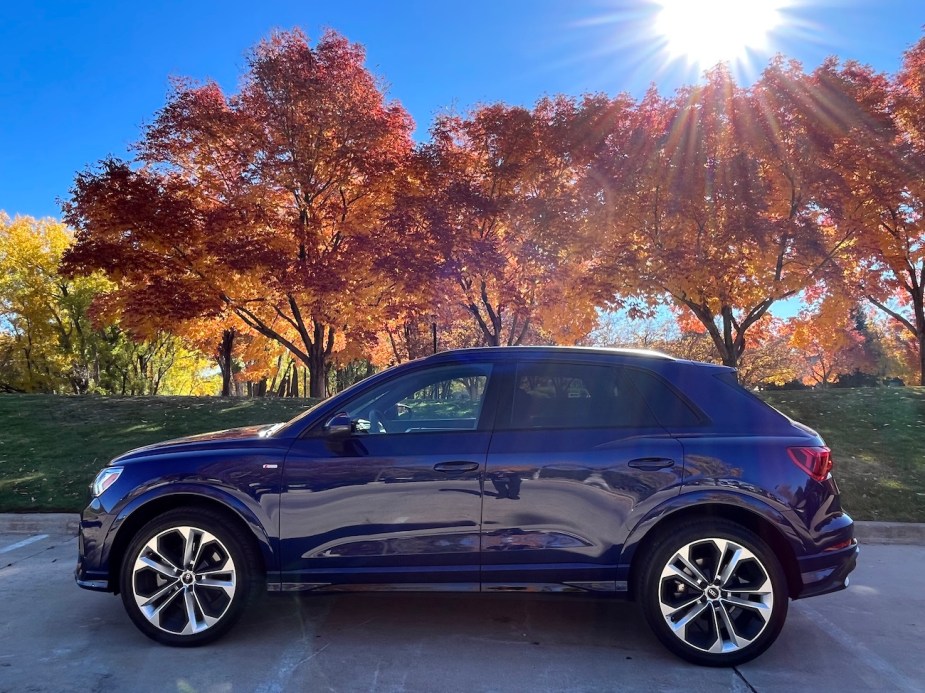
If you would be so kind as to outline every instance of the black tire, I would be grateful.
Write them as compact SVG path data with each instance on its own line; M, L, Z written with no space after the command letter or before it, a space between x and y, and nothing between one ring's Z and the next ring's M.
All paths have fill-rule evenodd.
M670 651L695 664L707 666L734 666L751 660L763 653L777 638L786 618L789 599L786 577L780 562L766 542L751 531L733 522L722 520L696 521L660 535L641 557L638 591L642 611L653 632Z
M120 575L120 589L124 606L135 625L147 636L160 643L172 646L198 646L214 641L226 633L239 618L258 590L261 576L259 556L253 542L235 533L236 524L223 514L207 509L179 508L165 513L146 523L132 539L123 558Z

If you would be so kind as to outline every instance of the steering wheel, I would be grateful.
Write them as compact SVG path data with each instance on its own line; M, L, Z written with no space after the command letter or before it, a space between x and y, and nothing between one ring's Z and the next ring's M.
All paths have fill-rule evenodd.
M368 415L370 426L368 431L382 434L380 433L389 433L384 424L384 416L380 410L373 408L371 408Z

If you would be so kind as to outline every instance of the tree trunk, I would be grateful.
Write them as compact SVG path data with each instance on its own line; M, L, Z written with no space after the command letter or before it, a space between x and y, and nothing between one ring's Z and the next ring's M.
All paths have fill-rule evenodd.
M324 398L326 395L325 378L326 374L326 359L322 345L315 341L310 349L309 360L307 365L309 370L309 396L313 398Z
M330 326L326 328L324 324L313 319L313 338L310 344L306 344L308 353L308 358L306 365L309 370L309 397L322 399L327 396L326 388L327 374L327 361L333 350L334 338L334 329Z
M868 299L874 306L897 322L914 335L919 346L919 367L920 371L919 384L925 386L925 286L916 285L909 291L913 310L913 320L909 319L878 300L872 296L868 295ZM925 275L925 269L922 274Z
M915 317L916 337L917 335L919 349L920 385L925 386L925 287L919 285L918 290L912 297ZM925 269L922 273L925 274Z
M225 329L222 335L222 339L219 346L217 361L222 375L222 387L221 396L226 397L231 396L232 366L232 356L235 333L235 329Z
M289 376L292 363L293 362L289 361L284 372L279 381L277 392L277 396L281 398L287 396L288 392Z
M920 380L919 384L925 387L925 332L921 332L918 337L919 351Z

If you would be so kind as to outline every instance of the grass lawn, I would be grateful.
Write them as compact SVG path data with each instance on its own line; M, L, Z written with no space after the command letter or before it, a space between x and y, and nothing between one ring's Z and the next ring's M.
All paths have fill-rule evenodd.
M290 400L271 398L235 399L181 397L113 397L0 394L0 511L79 511L86 505L88 486L99 469L115 456L132 448L176 437L234 427L288 420L311 405L311 400Z
M817 430L832 450L835 463L834 474L842 493L843 506L855 519L870 520L925 522L925 387L898 388L851 388L820 391L782 391L761 393L762 397L773 406Z
M85 503L87 486L98 469L114 456L129 449L173 437L250 424L270 423L290 418L312 404L307 400L193 398L170 397L124 398L29 395L0 395L0 511L79 511ZM762 393L762 397L777 408L821 432L834 452L835 474L843 493L843 505L857 519L925 522L925 388L911 388L876 388Z

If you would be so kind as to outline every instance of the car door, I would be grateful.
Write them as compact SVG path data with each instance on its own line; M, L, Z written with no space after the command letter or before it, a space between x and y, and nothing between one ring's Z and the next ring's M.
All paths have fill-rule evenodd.
M280 517L282 577L283 589L369 586L383 583L477 590L479 575L479 532L481 509L481 484L490 436L486 423L493 416L496 388L488 362L425 366L402 374L358 395L342 407L352 422L353 431L337 438L318 428L294 442L285 462Z
M510 386L499 410L498 425L491 442L486 472L482 538L482 588L486 591L531 588L613 590L616 586L618 556L632 515L666 497L678 494L683 465L682 446L659 425L643 398L638 380L651 377L633 369L597 363L546 360L521 362L511 366Z

